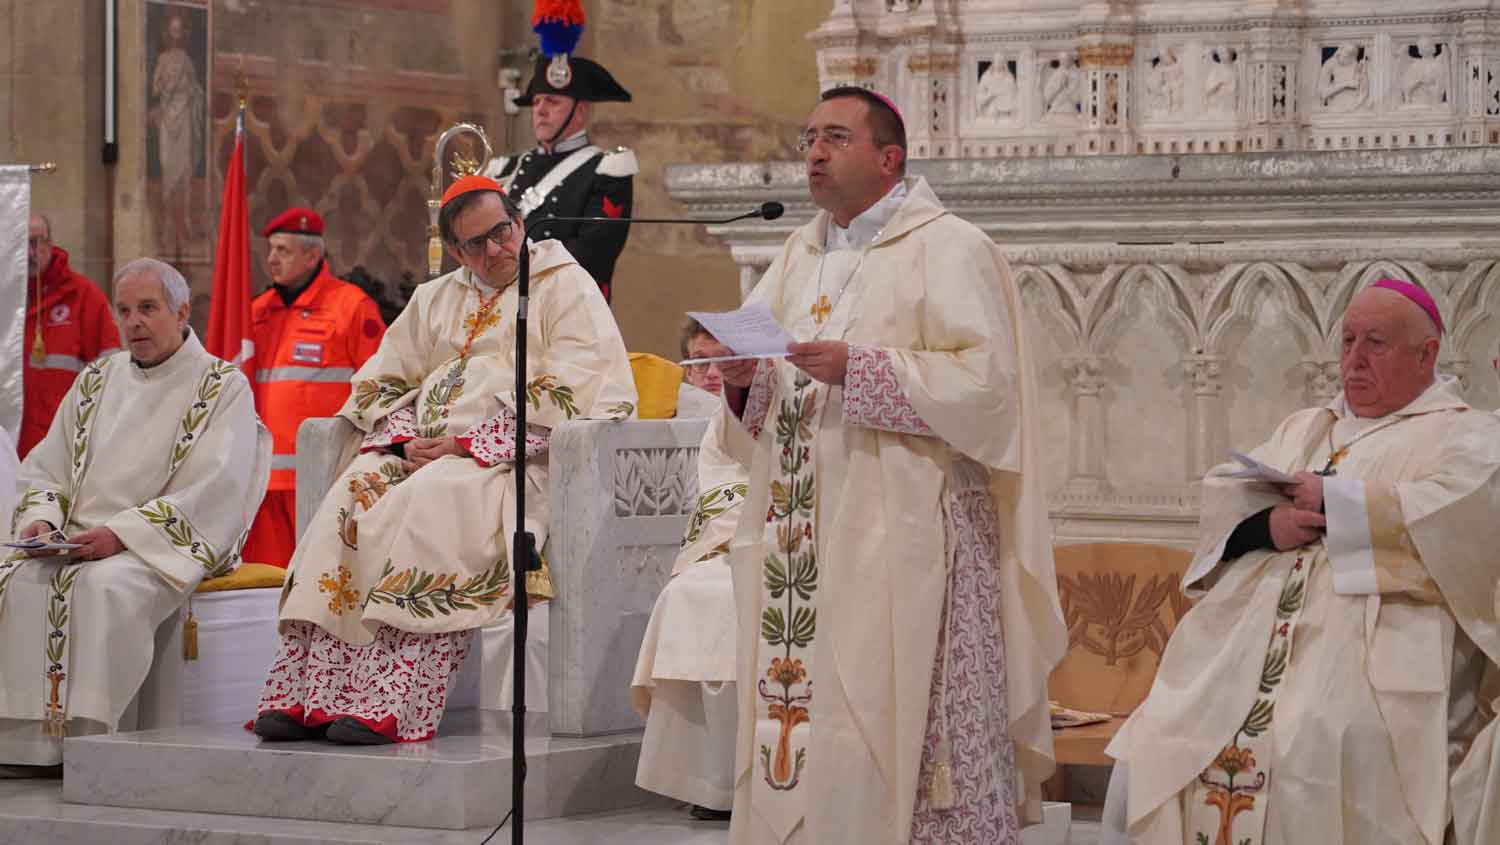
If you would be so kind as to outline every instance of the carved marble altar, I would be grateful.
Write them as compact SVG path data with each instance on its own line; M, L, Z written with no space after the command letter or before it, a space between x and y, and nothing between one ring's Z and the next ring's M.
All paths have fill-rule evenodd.
M1000 244L1016 270L1023 297L1025 324L1041 381L1049 493L1057 541L1118 540L1186 544L1195 533L1197 479L1229 449L1254 447L1289 411L1331 398L1338 390L1337 322L1353 292L1384 275L1415 281L1434 293L1448 327L1440 367L1464 380L1470 400L1487 409L1500 404L1500 388L1490 368L1500 336L1500 153L1483 147L1423 150L914 161L910 172L926 176L949 209L980 226ZM791 231L813 215L800 162L669 167L668 191L700 216L722 216L769 199L786 203L787 215L779 221L708 227L728 244L748 292Z
M1430 147L1500 143L1500 7L1492 0L1425 0L1414 4L1367 0L836 0L828 19L808 37L816 48L821 85L871 85L891 95L905 112L914 158L988 158L1117 154Z

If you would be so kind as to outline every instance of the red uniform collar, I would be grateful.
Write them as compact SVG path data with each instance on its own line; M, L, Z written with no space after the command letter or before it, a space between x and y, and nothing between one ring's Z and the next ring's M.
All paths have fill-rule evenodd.
M73 274L70 269L68 252L62 248L53 246L50 264L41 272L41 286L43 295L51 294L71 279ZM34 293L35 283L28 279L31 283L28 287L28 297Z

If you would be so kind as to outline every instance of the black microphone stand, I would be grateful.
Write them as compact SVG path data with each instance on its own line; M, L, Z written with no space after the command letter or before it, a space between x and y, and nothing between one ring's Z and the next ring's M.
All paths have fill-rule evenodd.
M531 230L536 226L557 222L652 223L721 225L753 218L776 220L785 212L780 202L767 202L751 212L723 219L592 217L544 217L523 225L523 240L518 256L518 300L516 322L516 364L515 408L516 426L514 447L515 527L512 545L514 635L513 650L513 687L512 844L517 845L524 843L525 719L525 648L528 634L529 606L526 585L527 572L540 569L534 535L525 529L525 501L527 377L527 327L529 298Z

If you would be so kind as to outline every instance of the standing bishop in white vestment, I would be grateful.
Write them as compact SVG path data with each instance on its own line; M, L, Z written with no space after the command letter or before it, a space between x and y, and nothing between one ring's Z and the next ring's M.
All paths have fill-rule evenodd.
M1106 809L1106 841L1151 845L1338 845L1441 845L1450 834L1459 845L1490 845L1499 840L1500 764L1493 757L1495 691L1483 690L1500 654L1495 602L1500 520L1500 419L1465 404L1455 380L1436 375L1442 325L1432 297L1411 283L1383 279L1353 297L1342 323L1342 393L1326 406L1303 410L1287 418L1251 457L1297 479L1287 486L1235 476L1234 463L1211 470L1203 485L1200 544L1184 585L1203 596L1175 628L1150 693L1108 747L1117 762Z
M365 433L360 453L330 489L298 545L289 568L280 611L282 646L264 687L254 731L268 740L304 739L320 734L345 745L424 740L434 734L475 629L502 619L511 601L510 545L514 530L515 352L517 258L524 239L520 211L489 177L469 176L455 181L444 196L438 226L460 269L423 284L385 334L378 350L353 377L353 392L339 414ZM622 418L634 415L636 395L623 341L597 284L557 240L531 245L528 359L525 363L528 411L525 527L543 548L549 523L547 451L552 428L573 417ZM553 596L546 567L527 573L527 593L537 602Z
M722 821L732 806L734 787L734 753L737 717L735 676L735 607L728 553L747 492L748 470L727 453L721 439L725 426L711 423L701 441L697 465L699 498L668 582L655 603L643 639L630 692L633 706L646 721L636 777L637 786L692 804L694 818ZM718 357L732 352L695 322L691 322L681 350L687 359ZM687 382L712 396L718 413L725 412L717 401L723 385L715 363L687 366Z
M25 458L20 475L23 494L12 524L18 537L52 537L56 531L80 547L64 557L13 555L0 564L0 763L45 766L62 762L61 737L135 728L122 722L152 663L157 627L184 603L202 578L231 572L268 480L271 437L256 416L249 384L239 369L207 353L188 327L189 286L175 268L153 259L140 259L124 266L114 280L114 306L128 349L93 362L79 374L41 443Z
M1040 820L1040 784L1054 770L1045 680L1066 649L1038 461L1037 409L1016 287L999 249L981 231L947 212L923 178L903 179L906 131L890 101L862 88L825 91L802 137L812 198L824 210L789 238L750 299L766 305L795 339L788 359L726 365L726 399L734 413L719 417L729 454L750 467L749 498L730 552L739 621L739 735L732 843L1015 843L1022 823Z

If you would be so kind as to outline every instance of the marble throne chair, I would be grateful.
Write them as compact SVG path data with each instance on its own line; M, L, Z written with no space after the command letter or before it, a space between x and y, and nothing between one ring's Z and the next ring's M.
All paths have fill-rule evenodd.
M651 420L572 420L555 429L551 443L551 523L544 553L550 564L557 597L533 610L528 656L529 711L546 711L549 733L560 736L598 736L641 729L644 725L629 704L628 690L636 657L654 601L667 580L686 524L697 501L697 451L708 421L698 416ZM338 417L304 421L298 433L297 524L299 535L353 454L354 426ZM509 620L482 629L450 701L450 709L496 710L509 707Z

